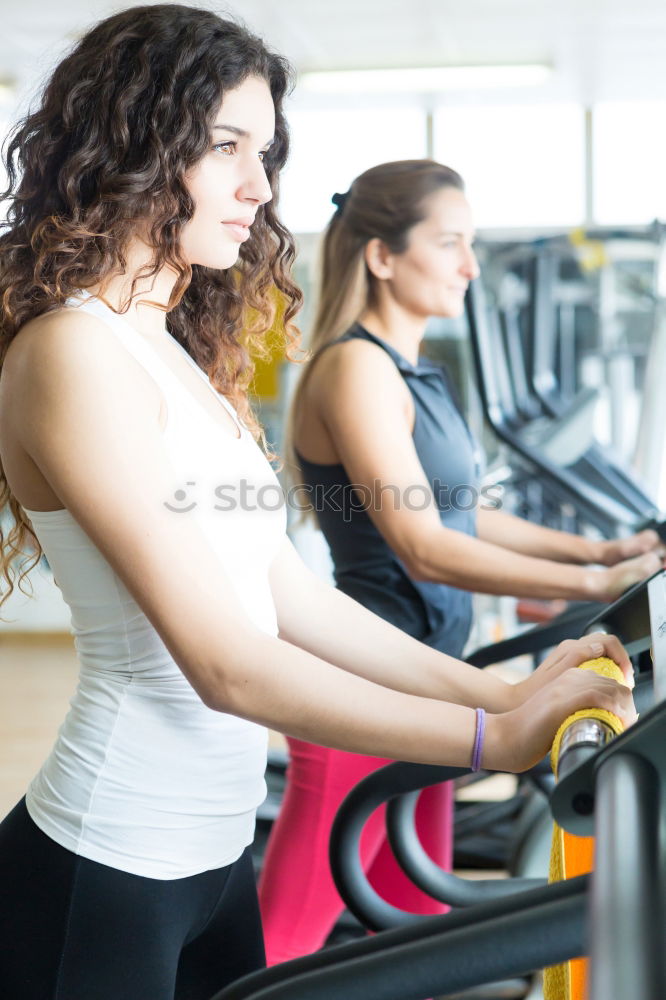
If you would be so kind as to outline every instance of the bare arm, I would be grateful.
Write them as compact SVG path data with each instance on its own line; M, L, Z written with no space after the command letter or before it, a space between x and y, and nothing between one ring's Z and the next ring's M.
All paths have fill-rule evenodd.
M477 532L480 539L526 555L575 564L600 564L608 566L644 553L661 549L661 541L654 530L645 530L626 538L614 540L595 540L579 535L547 528L500 510L490 509L480 506L477 511Z
M595 634L576 642L564 642L523 682L508 684L492 674L433 649L414 639L318 578L305 566L289 540L286 539L271 568L271 584L282 638L346 670L398 691L429 698L442 699L471 707L482 707L493 713L507 713L521 706L556 674L576 663L579 655L589 658L606 654L619 664L633 687L633 674L630 661L618 641L612 636Z
M128 355L102 324L89 317L55 313L37 322L12 370L14 432L59 497L137 601L196 692L211 709L232 713L300 737L347 750L418 761L468 766L474 737L474 713L470 708L398 691L338 667L289 641L261 632L250 620L196 518L175 517L164 507L178 480L165 451L157 413L140 390ZM632 708L627 689L575 670L551 671L556 680L527 701L520 745L510 738L519 720L513 712L490 716L484 762L488 767L520 769L540 755L563 717L584 704L598 704L631 716ZM570 657L585 658L586 645Z
M591 539L541 526L503 511L486 509L480 506L477 511L477 532L480 539L526 555L575 564L588 564L600 562L597 557L599 553L598 544Z
M660 567L659 557L652 552L612 570L599 570L516 551L497 543L497 532L492 540L471 537L443 526L417 453L401 401L401 380L392 363L377 346L357 340L332 348L319 363L316 403L352 483L362 485L369 502L366 509L373 522L414 579L439 582L482 593L549 598L609 600ZM419 504L409 503L410 497L418 496ZM514 518L508 521L515 536Z
M384 620L341 592L321 580L306 567L289 540L287 538L271 569L271 587L276 605L281 637L290 642L347 670L399 691L429 698L451 701L472 707L483 707L492 712L503 712L515 707L520 700L516 687L459 660L430 648Z

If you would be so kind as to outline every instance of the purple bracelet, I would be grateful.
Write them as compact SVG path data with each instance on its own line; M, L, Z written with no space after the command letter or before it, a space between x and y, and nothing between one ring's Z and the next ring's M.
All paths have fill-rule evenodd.
M483 751L483 746L485 730L485 719L486 715L485 710L481 708L476 708L476 725L474 745L472 753L471 768L475 772L481 770L481 759Z

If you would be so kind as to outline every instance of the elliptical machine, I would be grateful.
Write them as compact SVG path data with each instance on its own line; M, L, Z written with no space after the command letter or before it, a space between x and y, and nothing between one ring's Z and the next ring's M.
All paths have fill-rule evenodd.
M401 1000L424 1000L534 970L587 954L590 959L590 1000L653 1000L666 994L666 963L661 939L664 913L663 832L666 827L666 754L663 737L666 724L666 571L637 586L607 610L605 619L590 621L590 628L612 624L637 662L640 698L645 707L637 724L610 742L595 736L571 742L571 749L560 757L560 780L551 802L554 817L568 831L597 837L595 873L548 885L494 881L480 888L459 886L458 910L443 916L425 918L392 913L369 885L358 864L358 839L365 815L380 802L464 773L466 769L395 763L367 778L347 798L336 821L331 848L331 863L339 889L351 909L372 929L390 927L367 939L339 946L245 977L210 1000ZM454 877L422 871L418 857L408 862L416 882L438 892ZM408 807L392 804L394 850L411 854L394 829L410 822Z

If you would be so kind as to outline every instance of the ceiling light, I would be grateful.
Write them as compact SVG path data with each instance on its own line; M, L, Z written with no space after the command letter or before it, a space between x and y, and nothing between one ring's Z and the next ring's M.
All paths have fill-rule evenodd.
M513 64L509 65L484 65L382 69L320 71L307 71L299 75L298 82L300 88L315 93L338 93L443 92L451 90L474 90L482 88L537 86L545 82L552 73L552 68L544 64Z

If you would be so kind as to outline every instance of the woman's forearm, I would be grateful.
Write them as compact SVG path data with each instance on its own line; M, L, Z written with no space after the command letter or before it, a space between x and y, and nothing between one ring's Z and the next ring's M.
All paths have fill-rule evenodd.
M524 555L575 564L588 564L600 561L599 543L582 536L552 529L538 525L500 510L486 510L479 508L477 515L477 534L480 539Z
M242 660L237 663L228 654L217 700L210 707L246 718L298 738L347 751L418 762L469 766L475 734L475 712L470 708L396 691L336 667L289 643L257 633L250 647L244 645ZM495 716L489 716L492 734Z
M507 711L514 706L513 687L495 676L436 650L418 641L384 620L334 588L321 584L313 588L292 616L280 614L280 635L288 641L346 670L398 691L422 697L449 701L472 707L482 707L491 712Z
M241 630L225 640L224 659L210 676L213 694L207 701L209 707L261 723L298 738L347 751L423 763L470 767L477 728L476 714L471 708L393 690L336 667L302 649L261 632ZM487 714L481 765L490 769L519 771L533 765L546 753L561 721L573 712L586 707L602 707L633 721L635 714L629 688L607 678L576 669L589 653L620 646L614 637L597 635L591 647L587 639L560 645L538 669L541 686L534 695L526 697L511 711Z
M339 667L394 690L426 698L445 700L473 707L482 707L491 712L503 712L513 707L515 702L513 687L498 678L427 646L411 637L338 590L323 582L305 566L291 545L286 545L272 568L271 580L281 638Z
M544 755L562 718L585 705L612 706L629 691L605 679L572 669L585 659L606 653L625 669L631 667L625 652L613 636L600 635L559 645L531 677L528 692L525 681L513 687L482 671L423 646L322 582L306 568L288 542L273 562L270 579L280 628L280 640L254 631L246 638L240 630L225 641L225 668L216 671L207 688L209 705L273 727L300 738L354 752L422 762L469 766L476 729L475 706L489 710L483 765L492 769L522 770ZM593 687L610 686L610 690L594 692Z
M604 577L602 572L576 565L562 563L515 552L488 541L443 527L412 543L408 562L403 556L413 577L421 580L439 582L476 592L521 597L597 600L604 599Z

